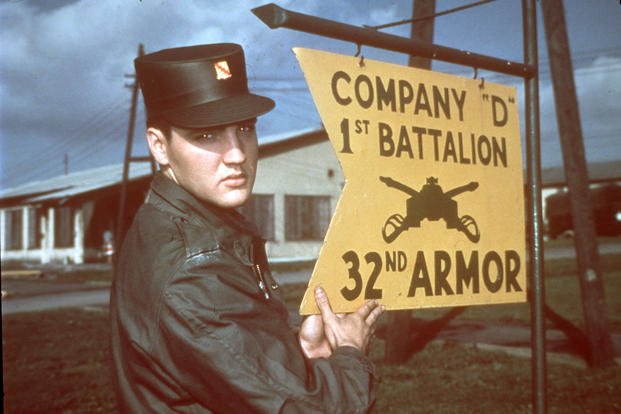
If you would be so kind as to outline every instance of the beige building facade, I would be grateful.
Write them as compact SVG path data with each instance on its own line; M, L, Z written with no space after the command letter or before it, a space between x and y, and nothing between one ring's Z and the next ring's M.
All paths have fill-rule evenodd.
M123 165L114 165L52 178L10 189L0 191L0 256L3 262L58 263L80 263L110 259L107 250L116 230ZM311 129L285 135L268 137L261 141L258 173L253 196L248 204L241 209L257 226L267 241L268 256L272 261L313 260L317 257L344 182L343 175L324 129ZM130 169L127 214L131 217L143 200L148 190L151 173L149 165L134 165Z

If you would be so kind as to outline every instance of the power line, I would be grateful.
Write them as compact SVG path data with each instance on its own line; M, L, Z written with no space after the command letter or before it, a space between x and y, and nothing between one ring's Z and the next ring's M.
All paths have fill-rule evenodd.
M81 145L90 145L90 142L82 139L88 129L101 128L109 124L113 113L111 112L95 125L87 126L82 130L77 130L72 134L67 136L59 142L51 143L39 152L33 155L32 151L27 151L23 152L24 156L20 164L23 165L23 170L14 171L12 175L22 175L27 170L31 173L41 172L47 170L49 160L60 159L64 154ZM81 140L76 144L77 138Z
M477 2L436 13L416 18L410 19L401 20L396 22L380 25L374 26L366 26L366 27L377 30L396 26L406 24L414 23L431 19L453 13L465 10L470 8L479 6L496 1L497 0L483 0Z
M90 138L84 141L83 137L94 130L98 133L103 130L106 126L118 124L114 120L119 119L118 114L119 110L125 111L122 105L118 105L118 94L101 109L103 110L98 111L71 130L62 140L51 143L34 154L29 143L23 142L26 147L24 151L17 151L24 156L19 160L15 162L16 168L6 173L4 179L10 181L20 178L21 180L42 175L50 170L50 160L59 160L60 166L66 153L70 153L78 146L87 146L86 150L82 150L81 154L92 151L93 146ZM70 165L75 160L72 156L69 160ZM77 139L80 144L75 145ZM95 146L96 150L101 146Z

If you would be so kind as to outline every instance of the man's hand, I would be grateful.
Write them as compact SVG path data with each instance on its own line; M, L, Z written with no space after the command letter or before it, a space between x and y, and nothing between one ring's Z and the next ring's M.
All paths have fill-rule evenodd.
M300 327L300 330L298 335L300 344L304 353L307 358L326 358L330 356L333 351L328 342L324 332L324 326L321 315L310 315L305 318Z
M351 346L356 348L365 353L373 332L374 325L385 309L385 307L374 300L365 303L353 313L347 314L334 314L332 310L327 296L322 287L315 288L315 299L321 313L321 318L326 339L332 349L342 346Z

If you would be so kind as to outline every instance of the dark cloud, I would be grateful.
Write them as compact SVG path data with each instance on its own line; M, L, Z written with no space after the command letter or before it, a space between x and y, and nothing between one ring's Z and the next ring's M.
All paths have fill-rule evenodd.
M20 3L27 7L31 8L35 13L44 13L48 12L70 5L79 1L79 0L19 0L4 0L4 2L9 3Z
M246 51L251 87L276 99L278 108L260 121L259 132L264 135L300 129L320 123L291 49L295 45L354 55L355 45L286 29L270 30L249 11L268 2L247 0L236 2L156 0L54 1L6 1L0 2L0 131L1 137L0 188L63 171L63 158L67 153L71 170L122 161L130 104L130 90L124 85L133 81L124 75L133 73L133 60L140 42L148 52L175 46L226 41L242 43ZM609 136L618 130L621 122L616 114L621 70L616 65L621 54L620 28L621 8L614 2L599 3L600 11L578 0L568 0L566 4L570 37L575 57L585 136ZM500 1L459 14L438 18L434 43L518 61L522 59L520 2ZM277 2L284 8L355 25L377 25L410 17L412 1L408 0L351 0L335 2L307 0ZM542 136L554 144L556 129L548 77L542 79ZM406 56L363 46L364 57L400 63L406 63ZM435 63L434 68L472 77L472 69ZM143 122L140 109L136 132L136 152L146 151L142 142ZM403 36L409 36L409 24L387 31ZM488 75L495 82L520 84L519 80ZM545 63L545 38L540 29L540 54ZM466 1L438 3L439 8L453 7ZM558 159L544 153L544 162L559 163Z

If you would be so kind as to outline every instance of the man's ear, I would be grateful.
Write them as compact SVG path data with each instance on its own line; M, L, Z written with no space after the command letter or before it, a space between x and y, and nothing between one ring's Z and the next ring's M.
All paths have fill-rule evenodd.
M146 132L147 143L150 151L154 158L157 163L161 166L169 166L168 149L168 142L166 136L158 128L149 127Z

